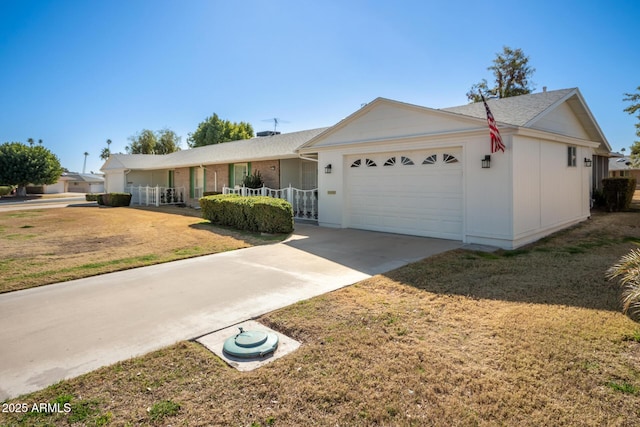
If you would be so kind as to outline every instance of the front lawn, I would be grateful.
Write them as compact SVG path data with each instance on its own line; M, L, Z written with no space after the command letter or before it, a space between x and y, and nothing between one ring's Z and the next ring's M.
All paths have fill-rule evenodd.
M520 250L490 253L456 250L418 262L345 288L265 315L259 321L302 342L300 349L256 371L241 373L229 367L197 343L187 342L113 365L11 401L16 403L63 402L70 404L70 414L0 414L0 425L127 425L286 426L316 425L383 426L519 425L636 426L640 417L640 326L620 313L616 286L603 278L606 270L615 260L640 244L640 212L598 214L581 225Z
M198 211L169 207L162 209L124 208L106 208L91 206L0 212L0 293L126 269L241 248L270 241L248 233L241 233L214 227L200 217Z

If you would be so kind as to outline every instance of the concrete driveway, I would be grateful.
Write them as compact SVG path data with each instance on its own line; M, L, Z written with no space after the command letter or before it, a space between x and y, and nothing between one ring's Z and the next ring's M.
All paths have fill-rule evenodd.
M0 401L43 388L63 379L70 378L116 362L147 353L183 340L189 340L283 307L348 285L434 254L460 247L461 242L352 230L340 230L297 224L295 233L284 242L113 273L0 295L0 390Z

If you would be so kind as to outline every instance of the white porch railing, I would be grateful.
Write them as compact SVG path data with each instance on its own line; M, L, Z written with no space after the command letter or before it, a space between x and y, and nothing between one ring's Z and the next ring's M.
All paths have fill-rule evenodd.
M298 189L291 186L280 189L275 189L264 187L255 189L244 187L231 188L224 186L222 194L237 194L243 196L265 196L283 199L288 201L292 205L293 209L294 217L298 219L304 219L317 220L318 216L317 189L305 190Z
M185 191L184 187L175 188L158 186L154 187L146 186L126 186L125 191L132 194L131 203L133 205L160 206L163 205L184 203L185 199Z

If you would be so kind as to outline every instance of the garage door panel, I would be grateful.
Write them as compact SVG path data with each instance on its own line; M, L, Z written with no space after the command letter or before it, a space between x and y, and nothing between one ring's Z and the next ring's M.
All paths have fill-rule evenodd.
M453 163L444 163L444 150L353 156L347 157L347 192L349 200L348 223L350 227L407 234L438 237L460 240L462 236L462 181L461 150L446 149L449 158L458 159ZM436 161L432 164L421 164L429 156ZM392 166L382 166L393 157L397 160ZM403 157L412 161L414 165L402 164ZM373 161L377 167L366 167ZM348 167L355 162L360 167Z

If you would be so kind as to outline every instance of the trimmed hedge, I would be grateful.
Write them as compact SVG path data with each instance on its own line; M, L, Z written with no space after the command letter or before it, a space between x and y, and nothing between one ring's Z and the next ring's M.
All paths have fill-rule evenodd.
M87 193L85 196L86 201L97 201L99 194L91 193Z
M611 212L614 211L628 210L631 204L636 187L636 178L620 177L616 177L614 178L607 178L603 179L603 194L607 210Z
M129 206L131 201L132 195L129 193L108 193L97 195L97 201L99 205L117 207Z
M293 231L293 210L291 204L284 200L275 198L258 196L244 197L233 194L208 196L199 199L203 218L209 220L212 224L230 226L242 230L270 233L289 233Z
M13 187L11 186L0 186L0 197L6 195L10 194L13 189Z

